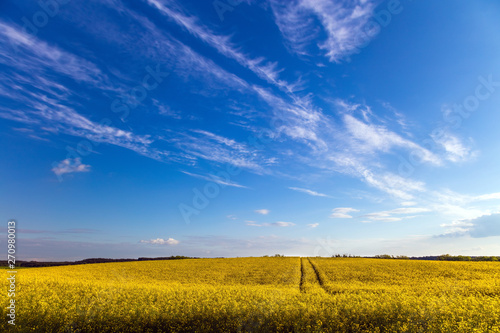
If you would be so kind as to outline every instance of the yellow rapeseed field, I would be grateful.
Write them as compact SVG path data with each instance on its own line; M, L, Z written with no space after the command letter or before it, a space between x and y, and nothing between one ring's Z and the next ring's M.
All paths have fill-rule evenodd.
M0 331L23 332L500 332L500 262L457 262L394 260L349 258L253 258L197 259L111 263L39 268L18 268L16 301L17 307L16 327L8 327L6 319L1 322ZM0 295L3 317L5 318L8 299L5 292ZM7 281L3 285L7 291Z

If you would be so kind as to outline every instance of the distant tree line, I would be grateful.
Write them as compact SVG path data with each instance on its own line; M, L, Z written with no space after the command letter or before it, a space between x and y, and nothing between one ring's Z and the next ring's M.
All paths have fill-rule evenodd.
M374 258L381 259L411 259L407 256L403 255L394 256L394 255L383 254L381 255L375 255Z
M339 258L362 258L359 256L348 254L335 254L333 255L332 256L332 257Z
M69 265L92 264L99 263L122 262L140 261L153 260L166 260L189 259L199 259L196 257L192 257L182 256L176 255L178 256L162 257L155 257L153 258L141 257L137 259L121 259L99 258L90 258L82 260L76 261L52 262L25 261L16 261L16 267L37 267L60 266ZM0 261L0 267L7 267L7 261Z
M414 257L410 257L402 255L397 256L385 254L380 255L376 255L371 258L384 259L400 259L423 260L430 260L453 261L500 261L500 257L496 256L464 256L460 255L454 256L447 254L436 256Z
M499 261L500 257L496 256L461 256L463 255L454 256L447 254L442 255L438 256L438 260L453 261Z

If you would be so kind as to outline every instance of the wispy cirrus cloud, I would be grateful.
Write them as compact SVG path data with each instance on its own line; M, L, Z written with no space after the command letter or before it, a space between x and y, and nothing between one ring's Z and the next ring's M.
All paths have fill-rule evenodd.
M332 210L332 212L329 217L332 218L351 218L353 217L349 214L351 213L360 211L359 210L349 207L340 207Z
M286 222L280 221L272 223L259 223L255 221L245 221L245 224L248 226L263 227L291 227L295 225L295 223L290 222Z
M418 154L422 161L436 165L440 165L442 163L439 157L428 150L410 140L406 139L382 126L364 122L348 114L344 114L344 122L348 131L351 135L351 145L361 153L369 153L375 151L388 152L395 147L401 147L414 152Z
M500 193L491 193L476 195L466 194L462 194L449 190L442 190L440 191L433 191L429 193L430 198L427 206L442 216L441 219L447 221L440 226L446 229L443 235L450 236L458 236L467 232L472 225L472 221L481 217L496 214L498 213L498 202L500 199Z
M229 36L219 35L206 26L199 22L197 18L183 13L181 8L175 1L169 0L146 0L149 4L157 9L172 20L177 24L185 29L190 33L215 49L223 55L238 62L239 64L255 73L260 78L286 91L290 92L294 90L294 85L279 79L279 73L282 71L278 69L278 63L267 61L262 57L252 58L240 51L240 49L233 44Z
M285 44L289 51L302 55L309 55L308 48L311 43L317 38L321 30L315 25L314 16L309 14L307 10L300 5L301 1L299 0L290 0L286 1L278 0L271 0L270 3L275 19L275 23L279 29L284 38Z
M330 197L328 195L311 190L302 188L293 187L289 187L289 189L300 192L308 194L312 196L326 197Z
M100 231L96 229L84 228L69 228L71 229L55 230L49 230L27 229L19 229L19 232L25 234L95 234L99 232L101 232Z
M500 236L500 213L488 213L472 219L457 220L449 224L440 225L448 230L443 234L437 237L461 237L468 236L474 238L482 238L487 237Z
M481 195L473 197L472 201L480 201L491 200L495 200L500 199L500 192L495 192L497 193L493 193Z
M94 63L54 45L50 45L36 37L29 36L19 27L0 22L0 40L4 40L0 47L0 62L6 65L8 73L12 71L7 80L0 83L0 91L12 102L4 106L0 107L0 117L29 124L36 124L45 131L56 133L63 133L97 142L103 142L129 149L142 155L156 159L163 159L169 153L151 148L150 145L153 141L150 135L137 135L131 131L121 129L111 126L111 121L97 122L90 119L76 110L82 106L73 101L75 96L89 97L85 93L96 89L107 94L122 93L127 90L127 85L121 82L115 82L100 70ZM72 90L59 83L60 77L70 79L76 83L83 85L83 89ZM12 48L12 44L18 45L16 49ZM17 107L9 107L10 104Z
M150 21L120 4L120 11L128 14L141 24L147 32L144 37L152 41L150 45L167 45L156 52L160 55L169 54L180 54L171 61L182 62L175 65L175 70L180 76L187 75L191 76L200 67L200 73L205 72L222 83L237 91L245 92L246 96L255 94L270 106L276 117L282 119L283 123L275 128L266 129L274 140L283 134L293 140L313 146L317 149L326 149L326 145L318 136L318 132L321 127L323 117L320 110L312 104L309 97L298 97L292 93L290 87L283 90L287 93L283 96L276 95L272 91L256 85L250 85L245 81L221 68L212 61L201 56L189 47L177 41L172 41L172 37L165 33ZM239 53L238 48L230 42L228 38L218 35L200 23L197 18L183 13L183 9L173 1L166 2L150 1L149 3L171 19L194 35L216 48L225 56L236 59L245 67L250 63L255 63L251 58ZM195 157L223 163L233 163L258 173L266 173L265 165L273 164L274 158L263 158L256 155L261 153L254 150L251 158L242 156L244 154L229 155L230 150L225 147L227 142L218 141L217 145L198 140L192 136L182 144L181 150L187 148L186 153ZM282 87L282 82L272 75L264 76L277 86ZM210 141L217 141L217 137L212 136ZM213 84L207 81L206 85L213 87ZM159 44L152 40L163 40ZM191 74L184 74L187 70ZM260 69L265 68L259 64ZM204 152L213 152L210 154Z
M155 245L176 245L180 243L179 241L172 238L165 239L159 238L155 239L147 240L141 240L140 243L143 243Z
M208 175L204 175L196 174L185 171L180 171L183 173L190 176L219 184L223 186L227 186L241 188L249 188L247 187L231 181L230 179L224 179L218 176L210 174Z
M415 216L409 214L416 214L429 212L432 210L428 208L408 207L399 208L387 211L383 211L366 214L360 217L365 218L371 221L390 222L395 222L400 221L406 219L414 218Z
M175 133L184 138L180 141L178 137L166 140L174 144L185 153L193 157L202 159L222 164L227 164L246 169L258 174L263 174L267 172L266 167L273 164L273 159L268 159L257 153L256 149L249 146L245 143L239 143L232 139L228 138L203 130L192 130L191 133Z
M290 227L295 225L295 223L289 222L278 221L278 222L271 223L272 226L283 227Z
M223 69L213 61L197 52L185 43L171 35L168 29L163 29L159 27L149 18L130 8L123 2L119 0L104 0L100 2L94 2L84 4L101 15L107 15L102 13L103 9L107 12L111 10L116 12L126 24L121 26L115 21L97 22L88 15L77 15L73 13L65 19L74 21L77 16L77 23L96 38L131 54L139 64L145 60L160 63L172 73L176 74L180 79L187 81L194 86L194 82L200 81L204 84L195 86L197 93L212 95L218 90L225 90L229 87L237 91L248 88L248 84L238 76ZM117 71L120 77L128 77L125 70Z
M3 45L0 49L0 63L16 68L17 71L21 71L31 75L43 73L44 70L50 70L69 77L78 82L83 82L100 89L112 90L116 91L117 89L108 83L109 79L95 64L62 49L51 45L37 38L26 34L20 27L8 24L0 21L0 39ZM16 44L16 49L12 46Z
M370 186L378 189L390 195L395 198L403 200L411 200L415 198L413 193L423 192L426 190L425 183L408 178L405 178L393 173L382 170L373 170L366 166L361 159L354 155L349 153L344 153L331 156L328 158L335 163L338 171L347 174L351 175L360 179Z
M455 163L462 162L472 159L477 156L478 152L477 151L473 151L471 147L466 145L457 137L444 131L441 135L433 135L432 137L435 142L445 151L445 155L446 159L450 161Z
M88 165L81 163L81 158L69 158L59 162L52 170L55 174L59 176L60 175L72 173L89 172L91 167Z
M263 215L268 215L270 212L270 210L266 209L258 209L260 210L255 210L256 213Z
M245 224L248 226L254 226L258 227L263 226L263 224L259 224L258 222L250 220L246 220L248 221L245 221Z
M275 22L289 46L291 50L299 54L308 54L308 46L317 40L321 33L326 34L326 40L317 43L318 48L325 52L325 56L332 62L339 62L349 55L357 52L360 46L375 36L377 31L368 28L367 24L373 15L375 3L369 0L341 1L317 0L293 0L289 1L277 0L272 0L271 5L275 18ZM319 31L316 20L321 22L322 31Z
M433 202L437 204L448 204L461 206L465 206L472 203L477 202L481 202L495 200L500 200L500 192L496 192L483 194L463 194L447 189L443 189L439 191L434 191L430 193L432 197Z
M401 202L401 206L414 206L418 204L417 202L413 201L404 201L406 202Z
M127 44L141 46L134 49L147 59L162 59L180 78L190 82L196 81L212 90L229 88L236 92L253 94L270 106L275 117L281 119L277 126L269 131L275 147L264 152L249 145L207 130L195 130L182 134L185 140L169 141L172 145L180 150L178 154L152 147L157 144L155 135L139 135L131 129L125 130L93 121L80 113L77 107L67 105L65 98L74 93L42 73L29 83L33 86L46 87L45 93L31 92L30 96L22 96L33 111L22 111L11 109L1 115L25 122L39 122L55 131L86 138L98 142L105 142L126 148L148 157L163 161L172 160L194 165L198 160L225 163L244 168L258 174L273 174L269 167L277 164L276 152L287 146L290 152L290 159L300 158L301 163L317 166L317 160L323 169L334 170L357 177L370 186L377 188L399 199L410 200L414 198L414 192L425 192L425 183L401 177L386 170L383 164L376 168L370 165L378 153L389 153L396 148L416 150L428 164L439 165L440 158L412 141L382 125L371 123L369 111L365 112L361 120L348 113L343 114L338 123L325 115L322 110L314 104L311 95L299 97L293 94L287 83L280 81L277 67L259 57L253 58L243 53L229 37L218 34L204 25L195 16L190 16L174 1L148 0L150 4L193 35L214 48L220 53L252 71L267 82L284 89L286 93L276 94L273 90L250 84L178 40L143 16L132 10L119 1L109 1L114 9L134 22L133 27L141 32L139 37L114 35L104 37L122 45L121 38L127 38ZM19 40L22 49L29 49L43 60L39 65L55 67L50 69L89 86L101 81L101 90L120 91L127 88L127 84L115 84L92 62L35 39L28 43L4 26L1 33L6 39ZM282 6L296 10L295 16L305 15L313 20L320 18L319 7L331 9L325 1L302 1ZM363 20L370 6L364 3L342 11L354 15L343 23L350 24L358 19ZM159 111L175 118L178 113L172 113L170 107L153 100ZM0 92L7 94L20 94L18 90L2 87L0 82ZM315 196L327 196L321 193L306 189L291 188ZM61 64L51 59L58 49L61 53ZM343 129L345 135L341 137L331 134L333 129ZM302 144L301 155L297 154L293 144ZM225 185L237 187L242 185L231 182ZM345 147L341 153L337 152L338 147ZM328 18L322 17L321 22L327 22ZM35 46L42 51L32 50Z
M125 148L136 152L144 156L159 160L166 159L169 154L167 151L161 151L149 146L154 142L150 135L138 135L130 131L123 130L109 125L109 122L95 122L80 114L73 108L42 95L33 94L31 99L20 97L19 101L23 101L28 108L23 113L33 119L38 119L40 123L46 131L59 132L101 143L102 142Z
M270 90L257 86L252 86L255 93L271 107L276 119L280 119L279 124L275 125L275 128L271 128L273 132L273 138L278 138L283 135L296 142L305 144L314 149L315 152L320 152L328 149L328 145L321 136L322 131L330 129L333 124L327 120L319 108L315 107L311 101L310 96L299 98L292 95L287 99L273 94Z

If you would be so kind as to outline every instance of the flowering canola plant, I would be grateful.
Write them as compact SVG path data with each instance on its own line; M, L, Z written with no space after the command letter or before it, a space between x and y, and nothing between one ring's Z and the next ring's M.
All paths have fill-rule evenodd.
M493 262L462 262L391 260L355 258L313 258L281 257L277 258L251 258L197 259L129 262L18 269L18 282L16 295L17 315L15 326L9 325L5 318L0 324L0 331L19 332L500 332L500 264ZM1 293L2 316L6 318L8 299L6 293ZM7 291L7 281L2 281L2 287Z

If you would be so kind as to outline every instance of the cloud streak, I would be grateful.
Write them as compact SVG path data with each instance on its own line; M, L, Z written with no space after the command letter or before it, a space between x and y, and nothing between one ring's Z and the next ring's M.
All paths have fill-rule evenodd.
M263 227L291 227L295 225L295 223L289 222L280 221L272 223L259 223L255 221L245 221L245 224L248 226Z
M55 174L59 176L65 174L73 173L88 172L90 171L90 165L82 164L81 162L81 158L75 158L73 159L69 158L64 160L63 160L58 163L57 164L52 170Z
M208 176L196 174L185 171L180 171L183 173L192 177L193 177L216 183L225 186L227 186L239 188L249 188L247 187L231 181L228 179L224 179L218 176L210 174Z
M147 240L141 240L140 243L142 243L154 245L176 245L180 243L179 241L172 238L165 239L159 238L155 239Z
M280 70L277 69L277 63L267 61L261 57L253 59L249 57L242 52L230 41L230 37L217 34L207 27L200 23L196 17L183 14L180 8L175 1L169 0L164 1L156 0L146 0L149 4L171 19L174 22L185 29L191 34L217 50L221 54L238 62L239 64L255 73L258 77L284 90L289 92L293 91L294 87L285 81L279 79Z
M300 55L309 55L308 46L315 41L322 34L326 34L326 39L317 44L318 48L325 52L325 56L332 62L338 63L353 53L357 53L362 45L376 35L377 31L369 28L367 24L372 17L375 3L369 0L340 1L318 0L292 0L288 1L278 0L272 0L271 5L275 18L275 22L292 51ZM322 31L314 24L316 20L321 22Z
M353 208L347 207L340 207L332 210L332 212L329 217L332 218L338 219L339 218L352 218L352 216L348 213L358 212L359 210Z
M457 220L450 224L443 224L442 226L448 229L447 232L438 237L463 237L468 236L474 238L483 238L487 237L500 236L500 213L495 213L493 214L488 214L482 215L473 219Z
M411 219L417 216L411 216L408 214L416 214L429 212L432 210L428 208L410 207L402 207L404 208L399 208L387 211L383 211L371 213L362 216L360 217L366 218L371 221L388 222L396 222L401 221L405 219Z
M293 187L289 187L289 189L300 192L308 194L312 196L325 197L329 197L328 195L311 190L302 188Z

